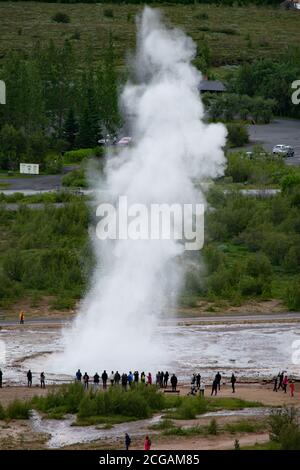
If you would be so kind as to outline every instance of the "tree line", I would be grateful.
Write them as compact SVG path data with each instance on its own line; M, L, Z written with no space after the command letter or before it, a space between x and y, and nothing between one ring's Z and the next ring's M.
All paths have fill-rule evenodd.
M111 33L103 52L101 60L94 61L94 51L92 45L88 48L84 61L79 59L70 41L65 41L61 47L51 42L45 46L37 45L28 55L20 51L11 51L0 69L1 79L5 81L7 93L7 104L0 107L0 167L4 169L15 169L20 161L30 155L30 161L41 161L50 148L59 151L76 147L94 147L97 143L98 139L107 134L114 134L120 126L120 118L118 110L118 80L114 60L114 47Z
M209 4L226 5L231 6L236 5L241 6L250 4L261 5L278 5L278 0L169 0L165 3L172 4L190 5L201 4ZM159 4L158 0L148 0L146 3L145 0L124 0L126 1L118 0L46 0L36 0L37 2L42 3L56 3L71 4L82 3L93 4L97 3L106 4L132 4L136 5L143 4ZM16 1L31 1L29 0L13 0ZM2 0L5 1L11 1L9 0Z

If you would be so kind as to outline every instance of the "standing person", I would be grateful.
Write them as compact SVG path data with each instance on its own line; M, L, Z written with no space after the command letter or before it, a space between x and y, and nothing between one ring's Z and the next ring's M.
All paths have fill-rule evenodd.
M191 389L189 394L192 395L196 395L196 387L195 382L191 381Z
M169 375L169 374L167 370L164 375L164 386L166 389L168 385Z
M291 381L290 386L289 384L290 388L290 393L291 397L294 397L295 388L295 384L294 381Z
M93 378L94 386L94 390L98 390L99 386L100 378L99 374L96 372Z
M204 397L205 391L205 382L203 379L200 384L199 393L201 397Z
M138 384L139 380L139 372L137 371L135 371L133 375L134 375L134 383L137 384Z
M141 383L145 384L146 378L144 370L141 374Z
M216 378L216 376L214 380L213 381L212 386L211 397L214 393L216 397L217 393L218 387L218 382Z
M159 386L160 384L160 371L158 371L156 375L156 386Z
M278 390L281 389L283 389L283 385L284 373L282 372L278 374L279 380Z
M89 386L89 377L87 373L86 371L83 377L84 385L84 389L86 389L87 390Z
M107 383L108 375L106 371L107 370L104 370L101 377L102 378L103 386L104 391L107 387Z
M40 377L40 382L41 388L45 388L45 376L44 372L41 372Z
M29 369L27 373L27 379L28 387L31 387L32 385L32 373L30 369Z
M232 388L232 393L235 393L235 390L236 378L233 372L230 380Z
M24 324L25 316L23 311L21 311L19 315L20 324Z
M196 377L196 385L197 389L200 389L201 377L200 373L198 373Z
M174 373L171 378L171 381L172 391L174 391L175 393L177 385L178 381L177 377L176 377Z
M217 382L218 390L220 391L221 380L221 376L220 372L218 372L215 377L215 378Z
M114 381L115 377L114 371L111 371L111 373L109 377L109 379L112 387L114 385Z
M125 449L128 451L131 444L131 439L128 433L125 433Z
M148 435L147 435L145 439L144 446L144 450L149 451L151 448L151 441Z
M121 377L120 376L119 372L117 370L114 377L114 383L117 385L119 385Z
M125 391L127 388L127 383L128 379L127 374L123 373L122 376L122 380L121 378L122 383L122 387Z
M152 376L150 372L149 371L147 378L147 385L152 385Z
M131 371L130 371L128 375L128 383L131 388L133 381L133 375Z
M164 373L165 372L161 371L160 376L160 388L162 388L164 383Z
M273 391L277 392L278 390L278 376L275 376L274 379L274 384Z
M76 378L77 382L81 382L82 376L82 374L79 368L78 371L76 373Z
M283 387L284 394L285 393L287 392L288 379L288 377L289 376L285 375L282 383Z
M0 388L2 388L3 373L1 369L0 370Z

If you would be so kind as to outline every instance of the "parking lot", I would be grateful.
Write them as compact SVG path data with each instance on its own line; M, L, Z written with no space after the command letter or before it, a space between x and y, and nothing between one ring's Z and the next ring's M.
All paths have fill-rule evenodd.
M275 119L272 123L263 125L250 125L248 128L250 140L250 144L246 148L252 149L254 145L261 144L267 151L272 151L273 147L278 144L290 145L294 148L295 154L293 158L286 159L286 164L300 164L300 120L284 119Z

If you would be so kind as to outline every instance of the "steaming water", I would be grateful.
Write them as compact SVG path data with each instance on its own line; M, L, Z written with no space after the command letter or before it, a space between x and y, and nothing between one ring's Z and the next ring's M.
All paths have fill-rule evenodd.
M204 109L197 89L202 76L191 63L196 53L196 47L192 40L179 30L167 28L163 23L158 12L146 7L139 21L137 50L132 62L132 80L127 83L121 95L121 105L128 120L134 144L107 158L105 182L101 181L99 187L104 184L110 196L106 202L115 202L117 196L126 196L129 204L144 204L149 208L150 204L195 204L204 202L204 194L194 187L192 180L196 178L200 183L223 174L225 159L222 149L225 143L226 131L222 124L203 124ZM174 306L182 283L185 261L183 246L174 240L131 240L99 241L95 236L94 241L97 264L89 292L83 302L73 326L64 332L64 353L52 360L53 370L65 371L76 368L80 362L83 368L97 368L100 362L110 369L125 368L134 362L138 368L158 365L163 357L167 364L172 358L167 358L168 350L156 327L163 312ZM127 231L127 221L119 225ZM143 214L141 222L146 220Z
M180 326L175 322L170 321L157 327L157 334L164 343L161 348L167 351L167 356L162 355L158 369L168 369L177 373L180 381L188 381L192 373L200 371L202 376L210 381L218 369L225 376L230 376L232 371L236 372L239 379L243 377L254 379L270 378L280 370L287 370L289 374L299 377L300 373L299 365L293 364L292 357L293 350L292 345L293 341L300 340L300 332L299 323L272 323L256 324L212 325L200 325ZM83 370L82 362L78 362L74 368L68 370L69 375L54 373L49 369L45 369L45 357L49 357L47 364L51 363L53 354L48 354L62 349L60 329L33 327L29 329L10 330L3 328L0 334L0 338L6 346L6 362L2 361L0 365L4 371L4 381L15 383L26 383L26 372L30 367L33 372L33 380L34 384L38 383L40 371L45 370L48 383L72 379L79 366ZM104 368L108 369L106 362L100 359L95 366L91 364L86 369L91 376L96 370L100 373ZM117 366L120 372L124 371L135 370L139 361L134 360L127 363L125 368ZM149 370L155 373L157 368L155 363ZM146 366L141 368L148 371Z

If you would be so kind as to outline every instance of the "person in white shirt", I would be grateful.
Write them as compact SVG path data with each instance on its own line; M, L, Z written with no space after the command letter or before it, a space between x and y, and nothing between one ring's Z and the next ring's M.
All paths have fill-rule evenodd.
M114 381L115 377L114 371L112 371L109 377L110 382L112 386L114 385Z

